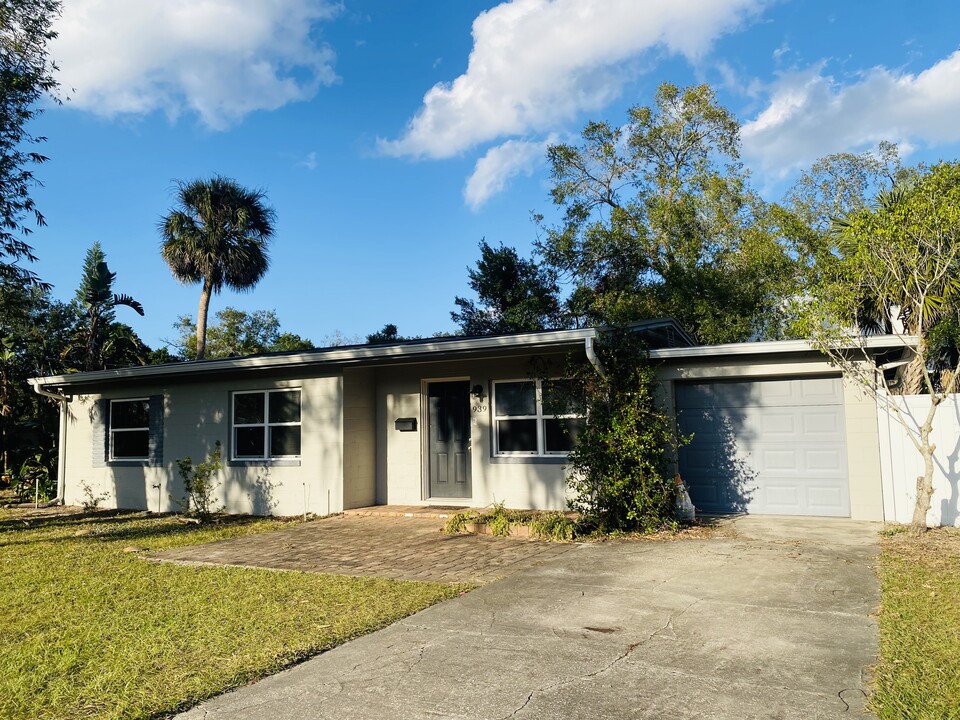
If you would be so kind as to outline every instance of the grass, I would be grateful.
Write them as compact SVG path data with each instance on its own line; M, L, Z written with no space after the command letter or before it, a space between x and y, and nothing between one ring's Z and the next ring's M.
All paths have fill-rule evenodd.
M871 703L880 720L899 718L942 720L960 718L960 529L940 528L926 532L919 540L904 533L888 533L881 539L880 575L882 599L880 618L880 660L875 673L875 690Z
M462 591L456 586L292 572L154 564L123 549L132 546L156 550L269 531L281 525L278 521L242 519L215 526L182 525L174 518L128 514L52 517L24 521L24 511L0 510L0 699L0 717L11 719L159 718L390 623Z

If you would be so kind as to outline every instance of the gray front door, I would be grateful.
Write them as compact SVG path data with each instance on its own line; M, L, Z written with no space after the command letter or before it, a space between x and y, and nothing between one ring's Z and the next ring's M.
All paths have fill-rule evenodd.
M428 388L428 431L429 489L431 497L448 498L468 498L472 496L470 477L470 410L468 381L452 381L448 382L430 382Z
M676 398L679 429L693 439L679 453L680 472L690 491L694 504L704 512L729 512L829 516L849 516L849 495L842 380L838 377L802 378L677 383Z

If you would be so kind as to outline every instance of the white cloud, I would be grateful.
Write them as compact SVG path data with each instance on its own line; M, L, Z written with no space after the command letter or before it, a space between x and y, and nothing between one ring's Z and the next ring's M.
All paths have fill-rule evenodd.
M476 162L473 172L466 182L463 193L465 202L472 210L477 210L493 196L504 190L509 180L520 174L531 175L535 168L544 161L547 144L553 141L536 142L515 140L509 140L502 144L491 148Z
M598 110L616 97L632 73L624 64L653 48L696 58L706 52L717 37L736 28L765 6L766 0L528 0L511 0L480 14L473 23L473 45L466 72L452 82L437 84L426 93L422 106L398 140L380 140L380 150L389 155L437 158L451 157L477 145L506 136L519 136L554 128L584 111Z
M886 139L908 146L919 144L933 145L960 142L960 50L918 74L898 72L878 67L861 74L855 83L842 84L824 73L823 65L782 76L772 90L768 106L754 119L743 126L742 135L745 156L756 167L781 176L798 167L807 166L818 158L831 153L866 148Z
M311 171L315 170L318 166L317 154L315 151L311 151L303 158L299 161L298 165L306 168Z
M159 110L174 118L185 112L195 112L208 127L221 130L255 110L273 110L291 102L311 98L321 86L336 81L333 50L315 41L315 24L333 17L341 7L328 0L74 0L64 3L63 15L56 25L59 36L52 44L51 53L61 68L59 80L74 107L110 117L121 114L143 115Z

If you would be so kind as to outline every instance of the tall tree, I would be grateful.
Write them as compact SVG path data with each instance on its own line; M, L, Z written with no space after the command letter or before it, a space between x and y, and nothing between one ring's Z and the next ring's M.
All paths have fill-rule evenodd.
M652 107L633 106L626 126L593 121L584 128L579 146L564 144L547 149L553 179L552 198L565 214L557 227L547 227L538 248L548 263L573 282L572 308L585 322L618 324L648 317L672 315L704 342L729 342L782 334L780 304L792 292L793 262L771 227L767 207L748 187L748 176L739 161L739 125L729 111L719 105L709 86L682 88L662 83Z
M839 251L820 273L803 309L802 325L811 340L853 379L887 406L892 415L908 430L907 434L923 460L924 472L917 477L913 529L918 533L925 529L932 495L935 445L931 439L938 408L950 393L957 392L960 374L955 353L944 363L940 345L946 340L956 347L956 328L960 326L960 163L942 163L922 171L909 182L879 196L874 206L858 210L834 222ZM864 299L895 315L894 331L917 339L915 345L905 336L904 349L914 354L899 390L929 396L927 414L915 422L877 381L861 330Z
M29 132L29 123L43 111L37 104L46 95L56 100L55 65L48 56L47 45L56 35L52 28L53 19L60 14L60 0L0 0L0 280L36 284L40 282L35 273L19 265L19 260L35 261L31 247L25 239L32 231L26 220L31 216L37 225L43 226L45 221L30 194L31 188L38 183L33 173L32 166L45 162L48 158L28 148L46 139Z
M555 273L532 260L522 259L514 248L501 245L497 248L491 247L484 239L479 243L480 255L475 268L468 268L469 286L478 295L479 303L458 296L454 300L460 311L451 312L451 317L460 327L460 333L464 335L484 335L542 330L562 327L564 322L558 297L559 289Z
M391 323L387 323L379 330L366 336L366 344L386 344L420 339L420 336L400 336L397 326Z
M85 321L82 333L84 349L84 369L89 371L106 368L105 356L123 354L117 351L123 346L137 348L142 345L131 328L115 321L115 308L122 306L129 307L143 317L144 313L142 305L129 295L113 293L116 273L110 271L100 244L96 241L85 255L83 275L76 296L83 310Z
M197 346L196 359L202 360L206 355L207 321L211 294L220 292L224 285L239 291L251 290L266 273L269 265L268 244L274 233L275 211L266 204L266 194L260 190L248 190L232 179L217 175L211 178L178 183L178 205L163 218L159 227L163 240L160 252L176 278L183 283L201 283L201 289L197 320Z

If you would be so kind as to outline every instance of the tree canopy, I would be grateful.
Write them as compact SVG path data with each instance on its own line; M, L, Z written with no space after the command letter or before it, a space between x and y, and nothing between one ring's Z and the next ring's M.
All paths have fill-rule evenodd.
M289 332L282 332L279 318L274 310L257 310L250 312L228 307L215 314L216 321L209 326L207 334L207 358L237 357L268 352L281 352L313 349L311 341ZM196 326L189 316L181 316L175 325L180 335L178 343L180 357L189 360L196 359L196 345L197 339Z
M515 249L501 245L495 249L482 239L479 245L480 255L475 268L468 268L469 286L478 295L478 302L458 296L454 300L460 311L451 312L451 317L459 326L460 334L469 336L534 331L564 327L566 320L562 314L556 275L551 269L540 265L535 261L521 258Z
M800 324L812 341L864 388L884 400L891 413L909 430L907 434L924 460L924 474L918 477L913 525L918 531L925 527L933 488L933 446L931 434L937 409L949 393L958 390L957 350L960 324L960 163L943 163L920 169L906 180L878 194L875 202L834 220L832 227L837 252L821 257L822 267L803 302ZM904 346L913 356L897 375L895 391L908 394L926 394L931 399L927 416L916 422L903 416L898 404L886 399L886 388L878 385L871 364L862 362L868 354L864 345L864 315L882 318L889 323L884 329L917 339L915 343L905 337ZM862 352L851 353L858 346Z
M548 158L553 180L552 199L564 214L558 226L546 226L538 247L548 265L573 285L569 310L585 324L618 324L659 316L673 316L703 342L713 343L775 337L782 333L781 299L790 294L795 279L794 262L772 226L767 205L748 187L748 175L739 162L739 124L729 111L719 105L708 85L682 89L666 83L659 86L653 107L631 107L625 126L593 121L583 129L580 145L560 144L549 147Z
M33 231L28 219L41 226L46 223L31 195L31 189L38 184L32 167L47 161L45 156L29 148L46 140L29 132L30 123L43 111L38 103L45 95L56 99L55 65L48 56L48 43L57 36L51 25L61 9L61 0L0 0L0 280L33 284L41 283L36 274L18 263L36 259L26 237Z

